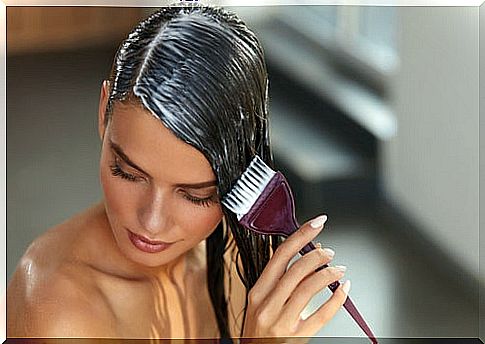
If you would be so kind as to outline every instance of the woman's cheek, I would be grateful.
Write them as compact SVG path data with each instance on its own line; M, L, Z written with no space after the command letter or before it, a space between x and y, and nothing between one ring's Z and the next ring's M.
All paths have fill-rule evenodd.
M188 205L191 209L187 212L187 207L180 207L186 209L179 214L181 219L179 223L184 223L184 228L191 233L195 241L199 241L208 237L215 229L222 219L222 212L219 205L212 205L208 208L196 205Z
M101 182L104 194L105 202L107 209L112 220L114 219L121 220L124 215L129 214L136 208L135 205L139 196L138 191L133 186L125 185L129 183L122 180L118 177L113 176L109 170L109 168L106 168L100 173L101 177Z
M190 240L190 242L198 242L209 236L217 226L222 217L221 213L214 204L208 208L194 204L186 199L179 195L175 201L175 205L172 209L175 221L178 225L178 227L184 231L184 236Z

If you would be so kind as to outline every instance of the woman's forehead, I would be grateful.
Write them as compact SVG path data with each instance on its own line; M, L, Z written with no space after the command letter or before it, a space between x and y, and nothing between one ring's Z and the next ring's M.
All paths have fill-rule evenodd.
M147 110L139 106L119 103L113 109L113 115L110 122L108 133L108 139L122 149L125 154L139 165L143 164L144 170L150 170L155 174L160 174L162 169L168 172L172 171L180 173L180 179L193 179L187 182L194 182L193 178L204 182L215 178L211 167L208 161L200 151L178 138L175 134L164 125L162 121Z

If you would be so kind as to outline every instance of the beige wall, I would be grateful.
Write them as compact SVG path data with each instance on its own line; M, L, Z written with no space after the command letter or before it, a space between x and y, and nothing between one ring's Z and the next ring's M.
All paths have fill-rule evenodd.
M120 41L142 17L144 13L143 8L119 8L115 9L108 7L7 7L7 45L8 53L30 53L34 52L60 50L102 45Z
M398 133L395 138L382 144L382 162L381 169L384 179L384 185L390 199L425 230L427 236L443 249L449 252L463 268L478 278L479 237L478 232L479 163L478 148L479 139L478 66L478 7L406 7L399 10L400 29L399 46L402 65L392 84L393 103L398 121ZM481 279L485 285L485 279L482 274Z

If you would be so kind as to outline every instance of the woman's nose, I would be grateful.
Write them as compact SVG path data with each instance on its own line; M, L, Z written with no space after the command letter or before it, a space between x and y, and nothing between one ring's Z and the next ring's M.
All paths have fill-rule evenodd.
M169 205L168 198L161 189L154 189L146 199L144 205L140 208L138 218L143 229L150 233L155 234L170 230L171 222L171 215L169 209Z

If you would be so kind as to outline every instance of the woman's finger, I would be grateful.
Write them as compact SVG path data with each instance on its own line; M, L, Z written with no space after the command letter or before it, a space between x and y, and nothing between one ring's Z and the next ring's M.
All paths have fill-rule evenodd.
M328 264L332 259L334 255L334 250L317 248L304 256L297 261L288 269L274 289L268 296L268 307L280 311L292 294L298 291L295 290L300 283L307 284L309 282L302 282L302 281L311 277L308 276L315 274L315 270L325 264ZM310 286L313 287L316 283ZM311 288L312 291L315 288Z
M314 312L311 316L304 320L300 319L295 336L313 336L325 325L330 321L341 308L347 298L350 287L350 280L347 280L345 283L340 285L327 302L320 306L318 310Z
M314 273L303 280L294 291L288 301L285 305L281 314L281 320L294 324L298 321L300 314L316 294L321 291L330 284L340 279L344 276L346 268L343 266L331 266Z
M306 223L284 241L275 252L265 268L263 272L249 293L249 302L258 304L268 296L271 291L275 288L278 282L286 271L286 269L290 261L301 249L318 235L327 219L327 215L322 215Z

